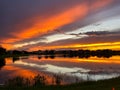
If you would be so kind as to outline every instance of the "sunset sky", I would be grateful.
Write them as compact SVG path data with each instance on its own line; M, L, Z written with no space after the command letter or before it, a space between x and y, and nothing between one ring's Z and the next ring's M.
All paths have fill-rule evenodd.
M1 45L9 50L15 49L22 50L34 51L35 50L56 49L58 50L63 49L89 49L93 50L100 49L107 49L120 50L120 0L0 0L0 45Z

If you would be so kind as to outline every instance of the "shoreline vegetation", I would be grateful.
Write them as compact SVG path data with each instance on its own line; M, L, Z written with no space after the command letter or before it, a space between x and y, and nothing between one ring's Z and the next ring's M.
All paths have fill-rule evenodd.
M45 55L47 57L51 56L51 59L53 55L53 58L58 55L60 55L62 57L72 57L70 58L74 57L83 58L88 58L92 56L97 56L99 58L103 57L108 58L109 58L115 55L120 55L120 50L112 50L108 49L98 50L80 50L82 49L78 50L47 50L41 51L43 50L34 51L30 52L26 51L12 50L6 50L5 48L1 47L0 48L0 60L1 58L14 57L26 56L31 55Z
M55 84L53 85L49 85L45 84L45 80L46 80L44 76L36 75L38 76L36 76L32 79L26 79L22 77L16 77L7 81L6 84L7 85L0 86L0 90L120 90L120 77L109 79L104 80L92 81L78 82L73 84L61 85L61 79L60 81L59 77L56 76L55 80ZM31 83L32 80L32 85Z

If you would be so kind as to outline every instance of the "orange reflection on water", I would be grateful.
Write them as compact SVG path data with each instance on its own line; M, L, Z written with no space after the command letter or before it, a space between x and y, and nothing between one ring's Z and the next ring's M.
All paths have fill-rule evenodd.
M77 61L83 62L87 62L100 63L113 63L120 64L120 56L114 56L110 58L102 58L92 57L88 59L77 59Z
M30 70L24 69L19 67L13 66L6 66L1 70L12 72L12 74L11 72L9 76L13 77L14 76L21 76L26 78L30 77L34 77L37 73L34 72Z
M13 63L12 58L5 58L6 64L12 64Z
M33 78L39 74L39 75L44 76L46 80L46 84L51 85L49 84L53 84L53 81L54 77L48 74L41 72L40 72L33 70L22 68L21 67L6 65L8 66L6 66L3 68L2 68L1 72L5 72L3 71L8 72L7 76L12 78L18 76L25 77L23 78L28 78L32 80ZM63 81L62 84L64 84ZM9 74L9 72L10 72L10 73ZM4 73L3 74L4 76Z

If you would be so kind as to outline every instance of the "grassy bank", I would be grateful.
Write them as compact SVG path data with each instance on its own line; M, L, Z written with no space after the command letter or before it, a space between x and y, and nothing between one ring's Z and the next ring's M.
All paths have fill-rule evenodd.
M54 86L56 85L42 86L38 86L24 87L14 87L16 86L12 87L7 87L3 86L5 87L0 87L0 90L113 90L112 88L114 87L115 89L114 90L120 90L120 77L116 78L115 78L107 80L96 81L92 81L80 83L69 85L62 85L64 86L60 85L58 85Z

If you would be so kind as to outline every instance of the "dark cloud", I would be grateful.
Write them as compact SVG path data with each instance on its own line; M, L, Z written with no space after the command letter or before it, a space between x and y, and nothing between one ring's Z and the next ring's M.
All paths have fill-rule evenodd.
M104 36L102 37L107 36L115 36L120 35L120 30L118 31L95 31L83 33L79 33L82 34L84 34L90 36Z

